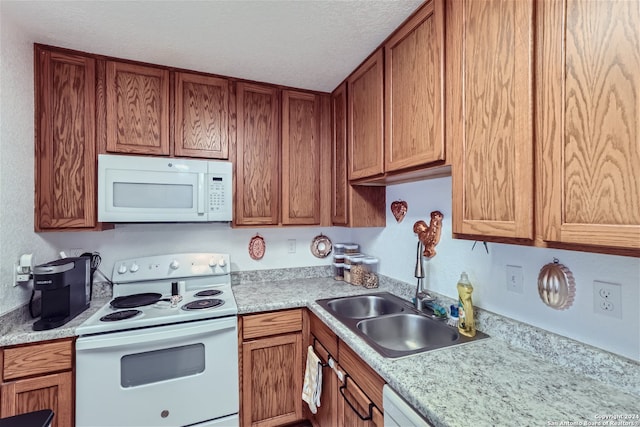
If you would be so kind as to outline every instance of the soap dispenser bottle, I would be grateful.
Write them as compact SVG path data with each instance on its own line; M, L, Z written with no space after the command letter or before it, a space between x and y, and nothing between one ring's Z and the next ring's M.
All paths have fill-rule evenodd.
M458 329L460 334L470 337L475 336L476 332L473 306L472 299L473 286L470 283L466 272L462 272L461 276L457 284L457 288L459 297Z

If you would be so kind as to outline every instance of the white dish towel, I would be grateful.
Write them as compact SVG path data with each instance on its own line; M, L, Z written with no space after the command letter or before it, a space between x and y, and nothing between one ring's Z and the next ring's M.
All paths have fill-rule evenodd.
M322 363L318 356L315 353L312 346L308 347L306 366L302 394L302 398L308 405L313 414L317 413L317 408L320 407L320 398L322 387Z

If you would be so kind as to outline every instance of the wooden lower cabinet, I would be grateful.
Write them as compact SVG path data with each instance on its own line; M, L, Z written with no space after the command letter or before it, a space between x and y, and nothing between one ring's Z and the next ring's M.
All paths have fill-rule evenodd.
M2 382L0 386L0 417L7 417L44 409L50 409L54 412L53 427L70 427L74 425L73 417L74 411L72 364L73 344L72 339L66 339L47 343L4 348L1 352L2 376Z
M327 363L331 357L336 363L337 370L344 374L343 380L339 379L333 370L328 366L323 368L323 385L321 397L321 404L316 414L311 414L310 420L315 427L368 427L383 426L382 399L382 388L385 382L376 372L363 361L322 322L313 314L309 312L310 336L310 342L322 362Z
M241 372L241 410L240 417L242 426L278 426L303 419L301 394L302 390L303 367L302 310L296 309L241 317L240 333L242 337L240 366Z
M353 426L366 427L383 426L383 415L382 410L383 406L382 393L385 381L349 347L340 340L338 356L340 363L340 369L346 377L340 386L338 400L338 426L349 427Z
M339 381L337 376L328 365L330 358L337 362L336 358L338 351L338 338L329 328L312 313L309 313L310 335L310 343L323 364L323 378L321 396L321 405L317 410L316 414L309 413L309 418L314 427L332 427L337 425L338 413L338 393Z

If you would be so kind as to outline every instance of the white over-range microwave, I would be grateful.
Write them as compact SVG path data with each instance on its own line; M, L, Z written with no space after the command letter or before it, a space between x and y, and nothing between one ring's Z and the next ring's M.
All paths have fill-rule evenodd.
M232 163L225 161L215 161L175 158L157 158L137 156L113 155L98 155L98 221L103 222L122 222L126 223L141 222L227 222L232 220Z

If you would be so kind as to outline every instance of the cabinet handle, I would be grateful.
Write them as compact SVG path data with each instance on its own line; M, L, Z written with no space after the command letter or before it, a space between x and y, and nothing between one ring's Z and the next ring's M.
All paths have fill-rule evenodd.
M374 405L373 402L369 401L368 410L368 415L364 416L361 414L359 412L351 402L347 398L344 391L347 387L347 381L350 375L346 374L344 384L340 386L339 390L345 401L358 417L363 421L367 421L372 419L373 415L373 409Z
M322 368L330 366L329 364L329 360L333 358L332 357L330 353L329 353L321 342L317 340L317 339L314 335L313 339L313 343L312 346L315 352L316 347L316 343L320 345L327 355L327 362L323 362L321 358L321 366Z

